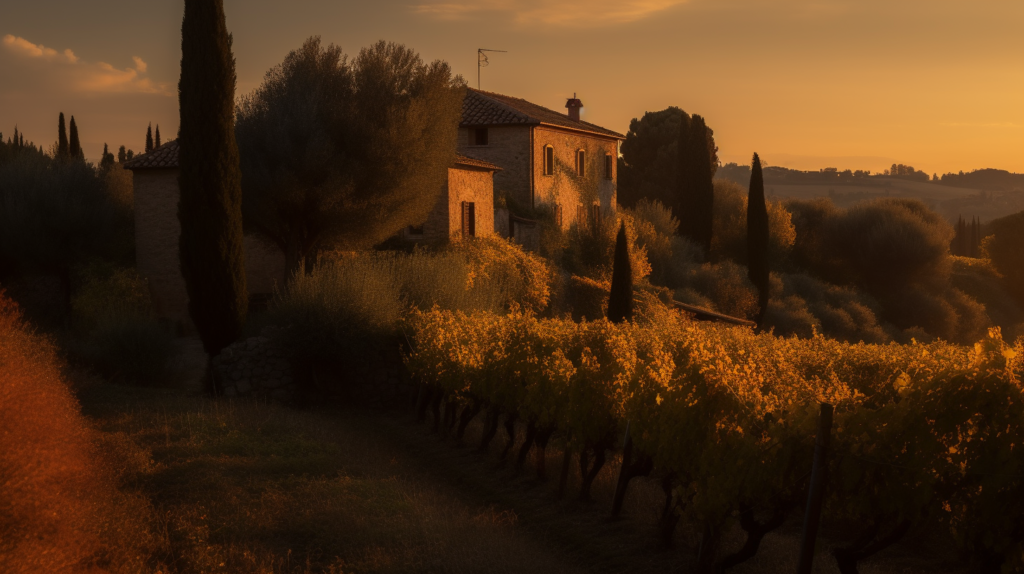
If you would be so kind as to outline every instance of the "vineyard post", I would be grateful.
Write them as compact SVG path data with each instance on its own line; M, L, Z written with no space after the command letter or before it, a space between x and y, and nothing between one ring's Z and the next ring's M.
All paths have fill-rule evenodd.
M616 487L612 511L612 517L616 517L620 514L624 499L626 489L630 478L627 474L631 462L632 446L632 442L630 434L630 423L627 421L625 432L622 460L620 471Z
M834 411L833 406L826 403L821 403L819 423L816 439L811 479L805 516L801 537L800 553L797 574L811 574L816 538L818 531L824 494L826 469L826 460L829 443Z

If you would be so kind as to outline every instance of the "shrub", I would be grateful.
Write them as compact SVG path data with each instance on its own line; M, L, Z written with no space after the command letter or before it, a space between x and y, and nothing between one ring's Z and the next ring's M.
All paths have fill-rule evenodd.
M122 381L139 384L158 384L165 381L171 355L173 338L169 330L155 318L151 305L146 280L140 277L134 269L117 269L95 264L84 269L82 284L72 299L73 318L81 340L69 345L76 356L104 375Z
M711 251L712 258L716 260L729 259L745 265L747 260L746 228L747 191L734 182L726 180L715 181L714 228ZM791 214L781 202L769 201L765 203L768 211L769 229L769 259L771 267L777 270L786 261L795 241L796 233Z
M1017 325L1024 321L1024 313L1019 302L1012 297L1003 280L1003 276L997 271L990 260L955 256L951 260L951 285L985 306L988 314L994 324L1001 327L1004 334L1008 334L1008 340L1012 340Z
M797 307L792 312L803 320L805 314L811 316L819 333L846 342L884 343L891 340L891 335L878 321L879 303L872 298L852 288L830 284L805 274L783 274L778 276L779 286L772 295L783 298L783 306L796 303ZM793 320L784 317L786 312L776 308L774 316L779 318L780 323L772 323L776 328L776 333L782 335L796 334L808 337L806 327L801 326L791 332L786 325L794 325Z
M105 472L95 447L96 437L79 412L78 405L64 382L56 351L50 341L33 333L23 321L17 308L0 290L0 434L6 443L0 452L0 558L5 572L18 573L95 571L94 567L116 571L138 571L144 566L132 547L137 541L132 528L146 510L118 494L112 475Z
M300 270L293 276L286 293L279 294L272 304L271 313L277 323L286 328L284 343L301 368L333 364L348 365L359 358L368 346L395 332L404 309L400 290L401 284L395 280L388 256L358 256L319 263L309 275Z
M999 273L1003 275L1005 283L1011 296L1024 305L1024 267L1021 263L1020 255L1024 249L1024 211L991 221L986 227L986 236L982 243L982 249L986 257L991 260L992 264Z
M23 154L14 160L0 166L0 273L5 275L30 273L61 275L67 303L70 298L70 274L72 267L88 258L106 254L111 250L111 231L115 222L114 208L105 195L102 183L91 167L81 162L58 162L46 157Z

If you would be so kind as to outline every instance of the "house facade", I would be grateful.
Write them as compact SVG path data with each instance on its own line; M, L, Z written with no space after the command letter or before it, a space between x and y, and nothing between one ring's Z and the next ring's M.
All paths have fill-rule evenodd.
M581 120L578 114L583 102L573 96L566 103L567 113L561 113L518 98L468 88L464 101L457 148L461 154L491 162L502 169L494 177L495 192L506 196L510 213L530 213L539 208L548 209L562 228L575 224L588 224L596 218L613 216L616 208L616 178L618 146L624 135ZM508 223L509 234L515 236L515 224Z
M464 238L490 235L495 233L494 184L494 174L502 169L489 162L458 154L454 163L448 168L448 177L441 195L424 224L407 228L403 234L406 239L434 243L460 240Z
M189 317L187 292L180 268L179 249L180 225L177 214L179 200L178 175L178 140L172 140L148 153L135 157L123 166L133 172L136 261L136 270L147 279L154 308L158 316L186 329L192 324ZM251 298L268 298L276 288L284 284L286 274L284 255L279 249L252 235L246 235L244 239L245 266L247 286Z

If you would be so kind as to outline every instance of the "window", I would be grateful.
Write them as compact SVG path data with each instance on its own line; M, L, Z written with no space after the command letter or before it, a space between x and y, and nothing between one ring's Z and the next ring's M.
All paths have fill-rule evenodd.
M461 204L462 208L462 213L461 230L463 238L475 237L475 204L472 202L467 202L463 201Z
M554 207L554 216L557 228L563 228L563 213L561 205L556 204Z
M586 217L587 213L585 206L582 205L578 205L576 211L576 223L577 227L582 228L587 225Z
M554 171L554 167L553 146L548 145L544 147L543 175L553 175Z
M473 128L473 145L478 146L484 146L488 145L488 128Z
M409 225L407 231L409 235L424 235L424 226L422 225L417 226Z
M591 222L595 231L600 229L601 219L601 214L600 205L591 205Z
M576 153L576 169L578 177L585 177L585 154L586 154L585 150L578 150Z
M605 179L613 179L613 164L614 162L612 154L605 154Z

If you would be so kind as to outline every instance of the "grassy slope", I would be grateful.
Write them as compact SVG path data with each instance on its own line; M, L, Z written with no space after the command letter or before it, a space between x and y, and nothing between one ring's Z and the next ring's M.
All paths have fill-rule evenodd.
M698 538L681 528L671 552L658 548L653 528L662 498L654 481L643 481L630 490L623 521L606 518L617 467L611 462L594 485L595 503L578 503L571 495L559 501L553 492L562 455L550 447L546 464L552 477L543 484L528 470L518 473L498 465L496 456L438 439L406 414L345 411L301 412L271 405L184 397L173 391L124 388L101 384L81 392L83 407L119 450L125 489L141 493L153 503L150 522L157 541L150 550L153 570L172 572L685 572ZM765 540L758 558L733 571L739 573L792 571L800 525L794 522ZM938 571L937 565L901 551L885 553L860 570L865 573ZM822 544L817 571L835 572ZM479 428L472 425L466 441L472 445ZM497 452L505 438L500 432L491 450ZM738 546L743 540L737 532L728 544Z

